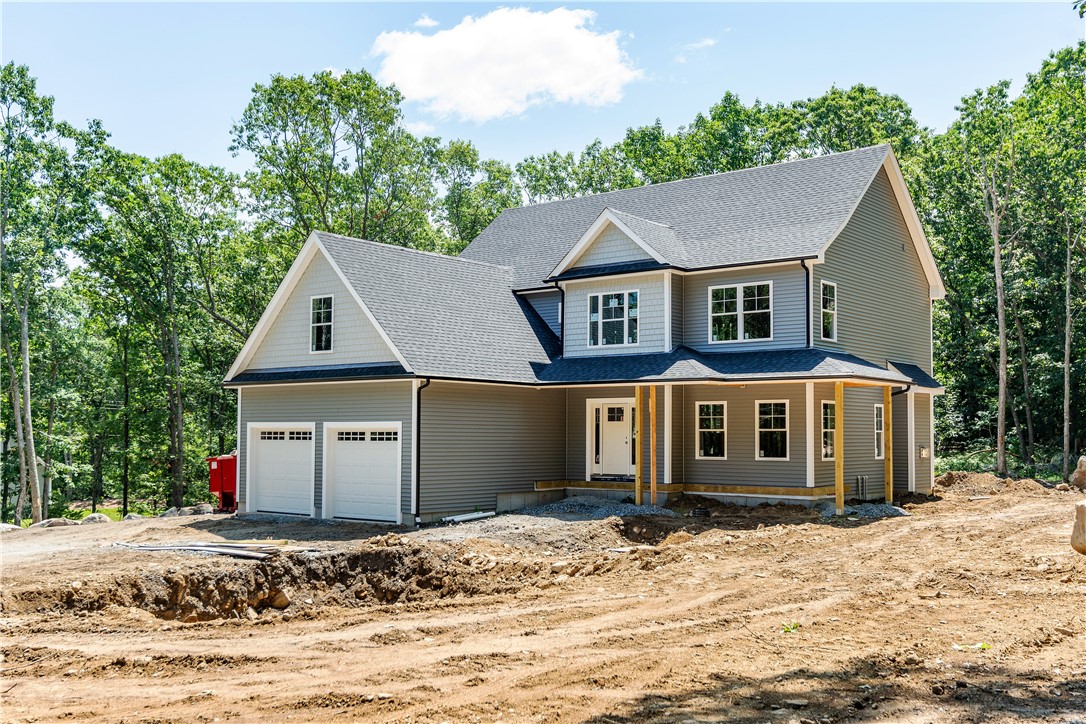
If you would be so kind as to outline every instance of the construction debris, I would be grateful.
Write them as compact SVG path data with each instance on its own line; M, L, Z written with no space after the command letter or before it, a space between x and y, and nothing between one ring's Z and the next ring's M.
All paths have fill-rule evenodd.
M1075 510L1076 518L1071 537L1071 545L1073 549L1082 554L1086 555L1086 501L1081 501L1076 504Z
M168 544L150 544L118 543L114 545L145 551L182 551L206 553L258 560L266 559L283 553L296 552L313 552L318 549L286 545L286 541L276 542L199 542Z

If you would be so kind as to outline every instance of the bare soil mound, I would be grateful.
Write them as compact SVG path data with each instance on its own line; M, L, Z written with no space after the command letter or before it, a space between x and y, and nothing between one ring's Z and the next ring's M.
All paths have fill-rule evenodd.
M1018 479L1002 478L990 473L982 473L959 471L950 471L936 478L933 493L948 493L960 496L991 496L1005 494L1048 495L1052 490L1042 482L1031 478Z

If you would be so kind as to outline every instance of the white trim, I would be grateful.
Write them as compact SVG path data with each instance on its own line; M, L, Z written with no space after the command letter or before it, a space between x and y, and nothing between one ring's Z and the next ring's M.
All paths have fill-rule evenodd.
M873 431L875 446L875 460L884 460L886 447L886 426L885 407L883 403L875 403L873 406ZM876 423L880 420L877 411L881 411L881 419L882 425L880 429ZM881 433L881 445L877 442Z
M235 446L238 456L236 471L240 476L240 468L242 445L242 388L237 388L237 410L236 433ZM245 454L245 474L244 478L239 478L238 483L238 494L243 488L245 491L246 511L249 497L247 481L248 471L248 461L249 451L246 447ZM241 499L235 499L235 505L240 507Z
M906 409L907 413L907 442L908 454L907 459L908 491L915 492L916 459L917 453L916 449L915 430L915 399L914 395L911 391L905 394L907 403Z
M757 461L774 462L786 462L790 461L791 438L790 437L790 400L786 399L766 399L762 400L755 400L754 409L754 458ZM759 457L759 434L760 433L759 422L760 414L759 409L761 404L769 404L772 403L783 403L785 406L785 426L784 430L786 437L786 456L781 458Z
M838 285L834 282L824 280L820 280L819 295L819 335L821 340L834 342L838 342L839 304ZM828 337L824 336L824 326L822 316L826 311L823 306L823 287L831 285L834 289L833 331L833 337Z
M309 354L329 354L334 351L335 337L334 323L335 321L335 297L334 293L330 293L310 296L309 313L309 329L310 333L309 338ZM316 325L313 321L313 313L312 304L315 299L323 299L328 298L332 299L331 316L332 318L329 324L331 335L331 347L327 350L313 350L314 343L313 329Z
M415 516L418 503L417 499L418 477L419 473L418 469L419 455L417 454L419 441L418 428L419 413L418 398L418 390L421 384L421 380L417 378L411 380L410 402L412 411L411 426L411 443L410 460L411 468L410 483L411 515Z
M588 229L551 272L549 276L557 276L572 266L583 254L587 249L602 233L608 223L612 224L617 228L656 261L663 264L668 262L645 241L618 218L610 208L605 208Z
M316 232L312 232L295 259L241 350L231 366L226 376L227 380L232 379L246 366L264 339L267 333L318 250L323 253L328 262L382 339L392 352L398 362L408 371L412 369L385 331L377 321L330 254L320 241Z
M586 398L585 456L585 480L590 482L594 464L593 460L594 444L594 421L592 417L592 411L597 407L601 407L608 404L624 405L630 408L631 412L629 416L631 424L630 443L634 446L633 415L636 400L635 396L626 398ZM603 445L602 434L602 410L601 413L601 454ZM628 464L631 470L635 470L635 465L632 461Z
M930 475L930 484L929 493L934 492L935 470L935 432L934 409L934 396L929 394L929 432L930 442L928 463Z
M673 390L672 385L668 384L663 386L664 392L664 466L663 484L670 484L672 480L672 449L673 445L672 441L673 429Z
M806 433L806 446L807 450L806 461L806 487L815 487L815 425L814 382L805 382Z
M693 406L695 439L694 444L695 460L721 461L726 461L728 457L729 428L728 423L728 403L724 400L700 400L695 402ZM700 434L702 430L700 427L700 405L722 405L723 409L724 427L723 426L724 438L724 456L705 456L701 455L700 444Z
M800 261L795 259L783 261L755 262L748 264L740 264L724 266L702 268L689 270L680 269L675 271L684 275L689 275L714 274L732 272L739 272L751 270L784 266L800 266ZM809 265L824 263L821 258L812 257L806 260Z
M321 519L328 519L328 455L330 439L329 432L334 430L352 428L368 431L376 431L392 429L396 429L399 448L399 453L397 457L397 493L396 500L397 516L394 524L399 525L403 524L402 495L403 426L402 421L361 421L355 422L333 421L325 421L322 425L322 496ZM392 521L381 519L365 519L345 518L342 520L363 520L382 523L392 523Z
M641 308L641 298L639 289L607 291L586 294L587 309L586 314L587 318L586 337L586 349L608 349L639 346L641 338L640 312ZM620 344L605 344L603 328L603 296L623 294L624 317L623 321L624 325L623 340L629 340L630 303L630 294L638 294L638 316L637 341L632 343L625 341ZM592 317L591 301L595 297L599 297L598 344L592 345L591 340Z
M672 322L671 318L672 310L672 275L671 271L665 271L664 277L664 351L670 351L673 349L672 338Z
M941 299L945 297L946 290L932 253L930 245L925 235L914 205L905 183L897 160L892 148L887 147L887 154L866 185L864 190L843 222L822 247L818 255L819 259L824 259L827 250L847 226L876 178L879 171L885 169L892 189L909 232L929 285L929 299Z
M309 483L310 499L310 512L309 517L316 518L315 495L315 447L316 439L315 422L287 422L247 422L246 457L246 500L245 511L251 513L256 512L255 496L252 492L250 476L252 452L252 442L254 430L275 429L304 429L310 431L311 435L310 444L310 479ZM287 513L274 513L272 514L295 515Z
M707 313L708 317L707 344L711 345L744 343L749 344L770 342L774 340L775 325L774 312L774 292L772 280L752 282L740 282L732 284L722 284L707 287ZM756 339L743 339L744 329L743 290L747 287L755 287L768 284L769 292L770 336ZM736 309L737 327L737 340L716 340L712 339L713 331L712 295L714 290L733 288L737 289ZM764 313L768 310L757 310L751 313Z
M834 431L836 431L836 427L841 417L836 409L836 400L821 400L819 407L819 439L820 457L822 462L832 461L836 461L836 437L834 445L834 456L826 457L824 453L823 436L827 431L824 427L824 405L834 405L834 422L835 426Z
M638 385L664 384L664 380L642 381L605 382L578 384L553 384L537 385L503 381L466 380L429 377L435 381L452 384L499 386L538 390L557 389L607 388L614 387L627 388ZM856 382L858 378L850 377L833 378L829 377L810 380L806 378L784 379L764 379L725 381L709 379L701 380L681 380L668 384L687 385L714 385L728 387L744 387L750 385L761 385L802 384L809 381L819 383ZM343 380L325 380L248 384L222 384L225 389L258 388L311 385L395 383L399 382L410 383L414 378L401 376L390 378ZM909 383L873 380L860 377L861 381L869 383L870 388L886 386L902 388ZM918 391L931 395L931 390L919 389ZM639 352L634 354L658 354L654 352Z

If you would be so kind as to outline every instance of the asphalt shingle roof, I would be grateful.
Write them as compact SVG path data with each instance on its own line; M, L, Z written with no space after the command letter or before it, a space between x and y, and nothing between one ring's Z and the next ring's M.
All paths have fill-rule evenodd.
M910 378L911 382L916 386L927 389L942 389L943 385L937 380L915 364L890 361L890 364L904 375Z
M490 264L317 232L319 239L416 375L484 380L527 382L535 381L533 364L547 363L558 354L559 341L528 303L513 294L511 269Z
M275 383L332 380L356 380L402 378L408 378L412 376L401 364L387 364L339 365L263 369L241 372L229 381L233 385L254 385Z
M825 156L505 210L462 252L461 258L513 268L513 288L536 289L606 208L610 208L637 233L673 265L689 269L784 260L816 255L847 220L890 152L889 146L881 145Z

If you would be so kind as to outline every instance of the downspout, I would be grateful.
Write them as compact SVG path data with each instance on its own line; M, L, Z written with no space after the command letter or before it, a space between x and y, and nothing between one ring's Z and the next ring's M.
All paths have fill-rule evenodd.
M422 390L431 385L431 380L428 378L416 388L415 404L416 408L415 421L415 428L412 432L415 437L415 458L414 462L415 468L415 505L413 514L416 527L421 521L420 517L421 503L421 470L420 466L421 456L421 437L420 433L422 418Z
M561 310L559 324L560 322L560 341L561 355L564 356L564 339L566 328L565 318L566 314L565 293L559 282L555 281L554 284L555 289L559 291L560 295L560 308Z
M914 385L913 384L909 384L901 389L891 392L891 396L897 396L903 394L908 393Z
M811 271L807 264L805 259L799 259L805 274L806 329L806 348L812 348L812 317L811 294L811 286L812 282L811 275Z

